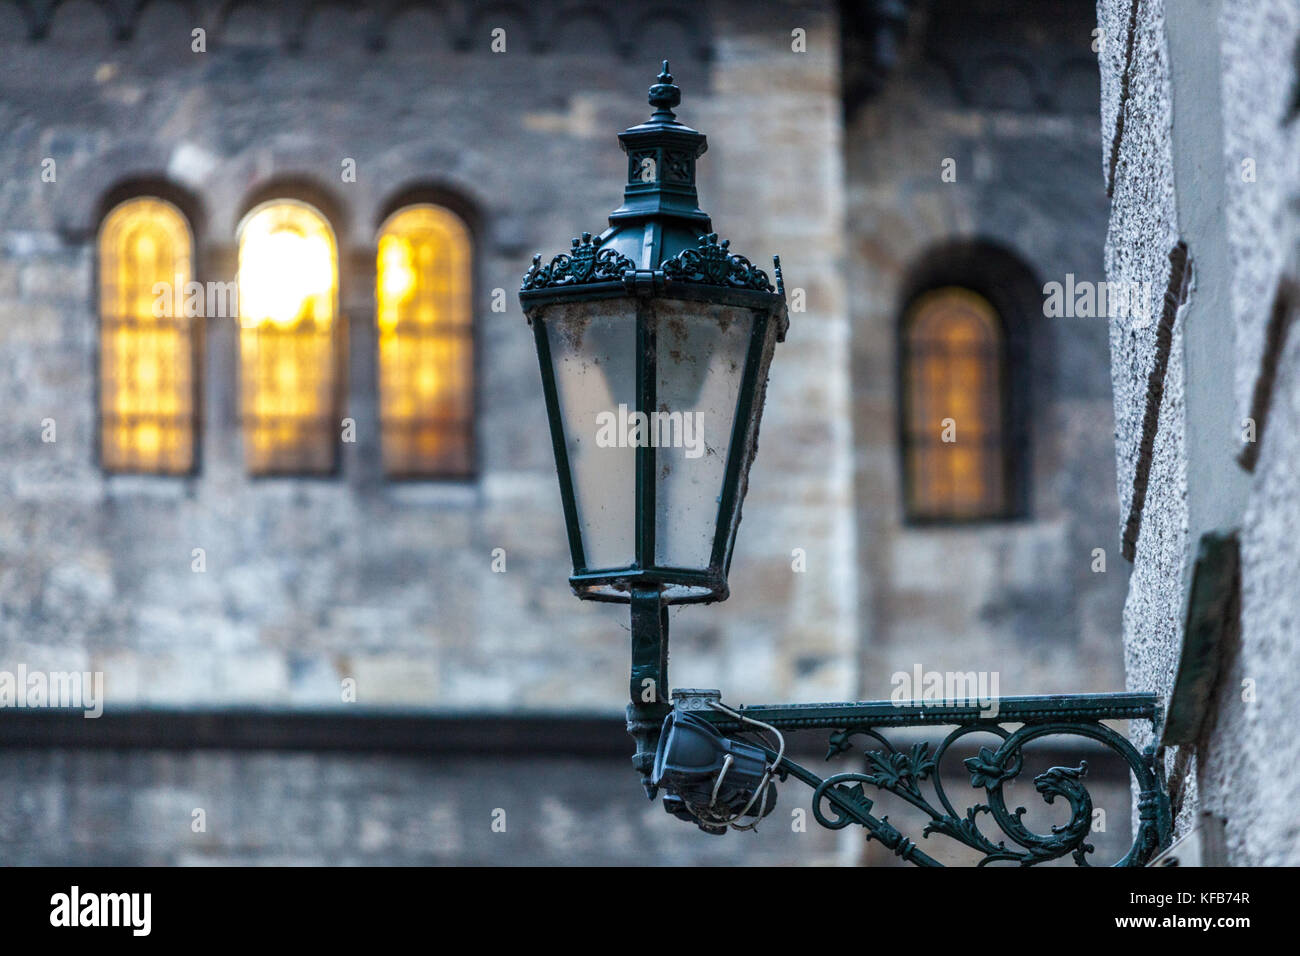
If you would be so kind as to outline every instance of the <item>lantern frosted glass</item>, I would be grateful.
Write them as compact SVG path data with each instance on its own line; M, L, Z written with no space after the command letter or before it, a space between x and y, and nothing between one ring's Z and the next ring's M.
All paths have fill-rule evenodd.
M655 563L661 566L707 568L711 559L741 384L753 321L749 310L724 306L702 306L669 300L656 303L654 320L657 376L655 438Z
M727 596L726 576L749 463L753 456L764 383L780 323L772 319L777 296L742 302L747 294L712 290L709 295L619 296L551 302L532 311L574 567L571 583L581 598L625 602L632 587L656 587L665 604L720 600Z
M581 536L583 564L592 569L628 567L635 563L635 524L632 505L636 478L636 448L607 440L607 417L621 409L636 408L636 336L635 303L625 299L576 304L551 309L556 315L544 323L553 369L577 526Z
M696 162L707 151L707 137L675 118L681 95L666 62L647 98L654 111L648 120L618 134L628 164L622 204L609 214L609 228L598 236L586 231L571 240L570 248L547 261L537 253L521 284L519 299L534 331L573 564L572 587L581 598L652 605L723 600L728 596L727 575L758 431L768 371L776 342L783 339L789 322L778 257L772 257L776 282L717 235L697 199Z

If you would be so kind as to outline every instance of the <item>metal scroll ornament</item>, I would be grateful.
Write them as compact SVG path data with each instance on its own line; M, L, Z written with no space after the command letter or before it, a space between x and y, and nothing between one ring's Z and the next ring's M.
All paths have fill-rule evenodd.
M766 292L774 291L766 272L752 264L746 257L729 252L729 240L719 241L716 232L699 236L697 248L685 250L663 262L656 274L673 283L689 283ZM523 291L623 280L628 272L636 272L636 265L631 259L611 248L601 248L601 239L585 231L580 238L573 239L569 252L557 255L544 265L540 254L534 256L521 287Z
M522 289L526 290L621 280L625 272L636 269L632 260L611 248L600 249L600 237L593 239L591 232L584 232L580 238L574 238L569 253L556 255L548 265L542 265L540 254L533 256L532 265L524 277Z
M760 743L780 780L795 779L811 787L814 820L835 831L856 824L903 860L921 866L942 865L883 816L877 816L869 787L894 794L926 817L920 840L940 834L978 852L980 866L999 862L1029 866L1069 857L1078 866L1091 866L1094 803L1087 788L1088 763L1052 767L1033 777L1033 790L1048 805L1064 805L1069 818L1040 832L1025 824L1026 807L1007 805L1007 789L1017 782L1025 765L1025 746L1041 738L1075 737L1092 741L1123 761L1137 786L1138 818L1132 844L1115 866L1142 866L1172 838L1171 807L1154 747L1142 751L1102 721L1125 718L1147 718L1157 725L1160 712L1154 694L1000 698L998 716L984 717L960 704L945 702L940 715L928 704L892 705L884 702L838 705L793 705L739 709L738 714L780 730L830 730L827 758L851 759L857 767L823 777ZM1000 737L998 745L983 747L962 762L975 795L954 803L939 773L947 753L958 740L975 733ZM928 741L897 748L884 736L887 728L940 724L955 726L936 747ZM737 722L714 717L720 731L733 734L745 729Z
M768 292L773 291L767 274L744 257L729 251L729 240L719 241L716 232L699 237L697 248L684 250L674 257L664 261L661 268L665 277L672 282L689 282Z
M828 757L852 751L854 736L872 737L883 749L862 750L865 771L841 773L822 779L795 765L787 765L791 774L814 788L812 811L819 824L836 830L856 822L903 859L918 865L939 865L887 821L870 814L874 802L867 797L866 786L889 791L930 817L921 835L941 834L980 852L979 867L999 861L1031 866L1068 855L1079 866L1087 866L1095 847L1087 841L1093 825L1093 804L1085 783L1087 761L1076 767L1053 767L1033 778L1034 789L1048 805L1061 798L1068 807L1070 819L1044 833L1032 831L1022 822L1026 807L1008 808L1003 788L1020 774L1024 761L1022 748L1030 740L1044 735L1078 735L1098 740L1123 759L1139 780L1139 824L1132 847L1117 866L1142 865L1162 841L1162 796L1150 764L1126 739L1100 724L1049 724L1024 727L1013 733L986 725L958 727L933 751L928 743L916 743L907 751L896 750L879 732L871 729L851 729L831 734ZM981 748L976 756L963 761L972 787L985 790L986 800L957 813L936 770L952 743L972 732L995 733L1004 739L998 749ZM1001 831L991 838L984 830Z

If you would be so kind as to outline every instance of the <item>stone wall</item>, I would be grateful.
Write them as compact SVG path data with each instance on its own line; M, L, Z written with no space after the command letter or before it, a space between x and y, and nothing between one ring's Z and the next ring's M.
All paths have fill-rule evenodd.
M1295 310L1297 163L1294 97L1300 14L1291 3L1254 0L1242 3L1100 0L1097 18L1107 40L1102 57L1103 170L1114 190L1106 263L1110 278L1145 278L1162 295L1151 327L1113 322L1111 336L1117 430L1117 460L1123 534L1133 540L1134 565L1124 618L1128 686L1170 695L1183 638L1187 585L1201 534L1237 529L1241 544L1239 619L1227 621L1227 646L1200 742L1165 754L1180 834L1204 811L1224 819L1229 863L1236 865L1296 864L1298 776L1294 770L1300 751L1279 729L1292 719L1299 615L1294 584L1299 566L1296 462L1300 401L1300 347L1290 319ZM1187 275L1177 276L1178 243L1186 248Z
M666 814L660 806L645 800L625 759L456 757L444 758L221 751L186 753L43 750L0 753L0 856L7 865L230 865L402 865L557 866L740 865L823 865L844 862L835 834L814 825L797 831L783 822L760 826L760 832L708 836ZM794 790L782 799L785 820Z
M1043 288L1049 282L1102 280L1107 198L1095 175L1097 58L1090 48L1093 12L1089 3L1035 3L1008 17L998 3L917 4L896 64L876 97L854 111L846 130L858 532L862 618L862 695L888 696L892 674L914 670L997 672L1001 694L1118 690L1123 682L1118 634L1127 570L1112 534L1116 510L1111 466L1112 417L1104 317L1046 317ZM915 525L904 521L898 434L897 328L919 272L931 283L1005 282L1007 297L1026 301L1023 315L1003 317L1018 324L1027 351L1013 367L1027 421L1015 443L1026 472L1022 515L1012 520L963 525Z
M1035 319L1025 375L1030 448L1024 517L1006 523L919 529L900 520L893 333L909 282L954 243L993 248L1040 284L1101 275L1106 198L1095 172L1097 71L1087 2L1056 0L1033 5L913 3L902 58L866 106L840 69L841 12L831 3L672 3L610 15L583 3L398 5L334 4L293 15L273 4L41 5L0 3L0 581L0 669L103 670L109 709L341 708L340 681L355 678L360 707L444 714L519 710L621 714L628 663L626 610L577 602L566 589L568 560L533 348L513 294L533 252L560 252L573 234L599 230L619 200L625 165L614 134L648 115L644 92L666 55L684 95L679 116L711 139L699 166L701 204L734 247L760 264L780 253L787 289L805 301L776 357L726 604L672 613L674 685L722 687L730 702L887 697L895 670L997 670L1002 694L1116 689L1120 681L1117 629L1127 567L1118 559L1104 326L1096 319ZM412 758L381 754L39 748L0 755L0 857L13 862L843 862L859 859L860 835L764 826L757 837L710 839L642 801L626 759L577 758L556 747L545 756ZM168 181L190 196L200 281L234 278L236 225L254 202L278 193L317 201L339 236L341 301L349 332L346 414L358 423L334 478L249 478L243 466L236 404L237 340L234 319L205 319L200 469L191 479L104 475L95 464L96 230L107 196L136 179ZM379 471L373 326L374 230L396 201L419 190L463 208L476 239L477 473L471 481L387 482ZM493 807L507 808L509 837L490 831ZM206 835L190 828L195 806L209 810ZM506 29L506 52L490 52L495 28ZM340 181L345 158L356 160L357 182ZM493 549L506 549L506 573L492 572ZM206 29L207 52L191 52L196 27ZM947 157L956 159L957 182L939 178ZM45 158L56 160L56 181L40 180ZM56 421L57 441L42 442L43 420ZM206 571L191 570L195 547L206 551ZM788 787L781 812L806 801ZM1127 833L1114 822L1101 850Z
M152 737L150 748L87 747L87 735L67 732L55 747L44 730L40 747L17 743L13 730L0 724L0 857L5 863L154 865L237 864L827 865L834 864L903 865L879 840L865 843L857 827L837 833L817 825L810 812L810 789L792 779L777 785L778 805L753 831L706 835L646 800L626 760L624 731L617 723L574 719L472 718L386 725L386 741L320 716L331 732L330 749L256 748L252 731L283 741L283 732L266 719L245 718L223 737L189 727L195 721L173 713L168 724L135 731ZM1040 833L1066 821L1068 809L1043 803L1031 780L1047 767L1086 761L1093 808L1092 864L1109 865L1130 849L1128 773L1122 762L1099 747L1041 750L1029 747L1023 776L1007 784L1007 800L1028 805L1024 823ZM981 855L948 836L919 837L928 817L901 799L882 790L872 810L902 828L927 854L947 865L974 865ZM958 741L943 762L952 773L948 792L959 812L985 795L966 786L960 761L995 743L992 735L978 734ZM787 735L791 758L815 771L825 753L824 733L793 734ZM125 732L124 720L103 718Z
M533 252L558 253L582 230L600 231L620 199L626 164L614 135L649 116L644 94L666 56L685 95L679 116L711 137L699 169L702 205L737 249L760 263L782 254L787 285L807 298L775 363L762 441L732 568L730 603L673 614L674 684L724 687L730 701L845 699L854 691L856 625L847 312L841 268L843 209L838 19L832 6L724 2L608 12L587 3L303 6L243 4L0 4L0 604L0 670L104 671L107 708L342 708L341 681L354 678L358 706L437 712L584 711L622 718L629 662L626 609L580 603L567 590L568 557L533 345L514 295ZM546 759L463 758L40 750L8 753L0 856L8 862L736 862L819 862L839 851L833 834L714 841L643 801L627 759L568 760L561 740ZM327 479L250 478L243 466L237 408L237 336L234 318L204 319L200 466L192 478L105 475L96 465L96 229L109 195L135 180L164 181L189 195L199 281L233 279L236 224L255 201L279 195L309 199L327 212L340 244L340 297L350 340L345 415L357 421L356 444L342 444L340 473ZM385 481L378 467L373 286L376 227L394 204L417 189L464 210L476 242L477 475L466 481ZM207 836L190 831L190 810L211 805ZM488 829L494 806L511 808L507 835ZM793 549L805 549L808 572L793 571ZM792 51L793 29L806 31L806 53ZM206 52L193 52L193 29L205 29ZM205 571L192 571L192 549L205 549ZM492 571L495 548L506 551L506 572ZM495 29L505 29L505 52L491 52ZM356 160L355 183L342 179L343 160ZM54 159L55 181L42 182L43 159ZM41 441L46 419L55 421L56 441Z
M779 3L754 16L742 4L682 5L612 21L559 4L495 8L455 5L444 22L422 7L387 21L361 4L295 22L269 5L240 4L228 12L152 3L118 43L110 17L93 4L60 3L48 21L23 23L14 3L2 3L0 246L0 496L0 662L49 670L104 670L110 705L339 705L341 679L354 677L362 704L493 709L622 707L628 662L625 611L575 601L566 588L567 553L533 347L513 294L533 252L558 253L581 230L599 231L620 199L625 165L614 134L648 116L645 91L667 55L685 95L680 114L715 144L700 165L702 203L736 247L758 261L781 252L788 284L806 290L808 303L776 360L763 438L732 570L731 604L674 615L677 683L725 687L732 699L838 699L852 692L854 619L846 305L837 264L843 217L836 19L827 9L799 13L809 52L791 52L792 8ZM169 180L193 195L199 281L233 279L235 227L255 195L306 195L326 206L340 243L342 307L350 330L346 415L357 420L357 443L344 445L337 478L251 479L241 463L234 319L205 319L200 469L192 479L104 475L96 465L94 236L103 198L119 184L144 177ZM462 482L387 482L378 471L373 322L374 233L385 211L409 188L428 184L467 209L477 240L477 476ZM810 573L791 571L793 548L806 548ZM207 28L207 52L192 53L191 29ZM505 28L506 52L493 54L491 30ZM493 549L506 550L506 573L492 572ZM205 549L206 572L192 572L192 549ZM341 181L343 159L356 160L356 182ZM42 420L56 421L57 441L42 442ZM43 159L55 159L56 182L41 181ZM505 313L491 311L493 290L504 289Z

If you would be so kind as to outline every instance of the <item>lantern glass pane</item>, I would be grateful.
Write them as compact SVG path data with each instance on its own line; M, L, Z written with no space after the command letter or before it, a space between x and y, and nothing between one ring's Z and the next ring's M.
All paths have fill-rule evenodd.
M555 306L546 314L545 322L574 495L574 503L588 571L632 566L635 556L636 449L620 426L636 410L636 305L632 300L608 300Z
M655 507L656 513L655 564L665 567L704 569L710 564L742 378L747 358L754 315L746 308L665 300L656 305L657 414L651 422L656 450Z

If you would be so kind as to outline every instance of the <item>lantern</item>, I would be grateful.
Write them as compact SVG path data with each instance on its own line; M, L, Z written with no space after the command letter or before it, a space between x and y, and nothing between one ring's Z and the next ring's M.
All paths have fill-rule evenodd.
M619 134L628 159L624 203L609 216L610 227L597 237L586 232L547 264L537 255L522 284L520 301L534 332L573 565L570 585L581 599L628 602L636 591L656 593L661 604L712 602L728 597L727 575L757 439L770 361L788 326L784 289L774 289L767 275L719 239L697 201L694 168L707 147L706 136L678 122L673 111L682 98L666 63L648 98L655 111L648 121Z

